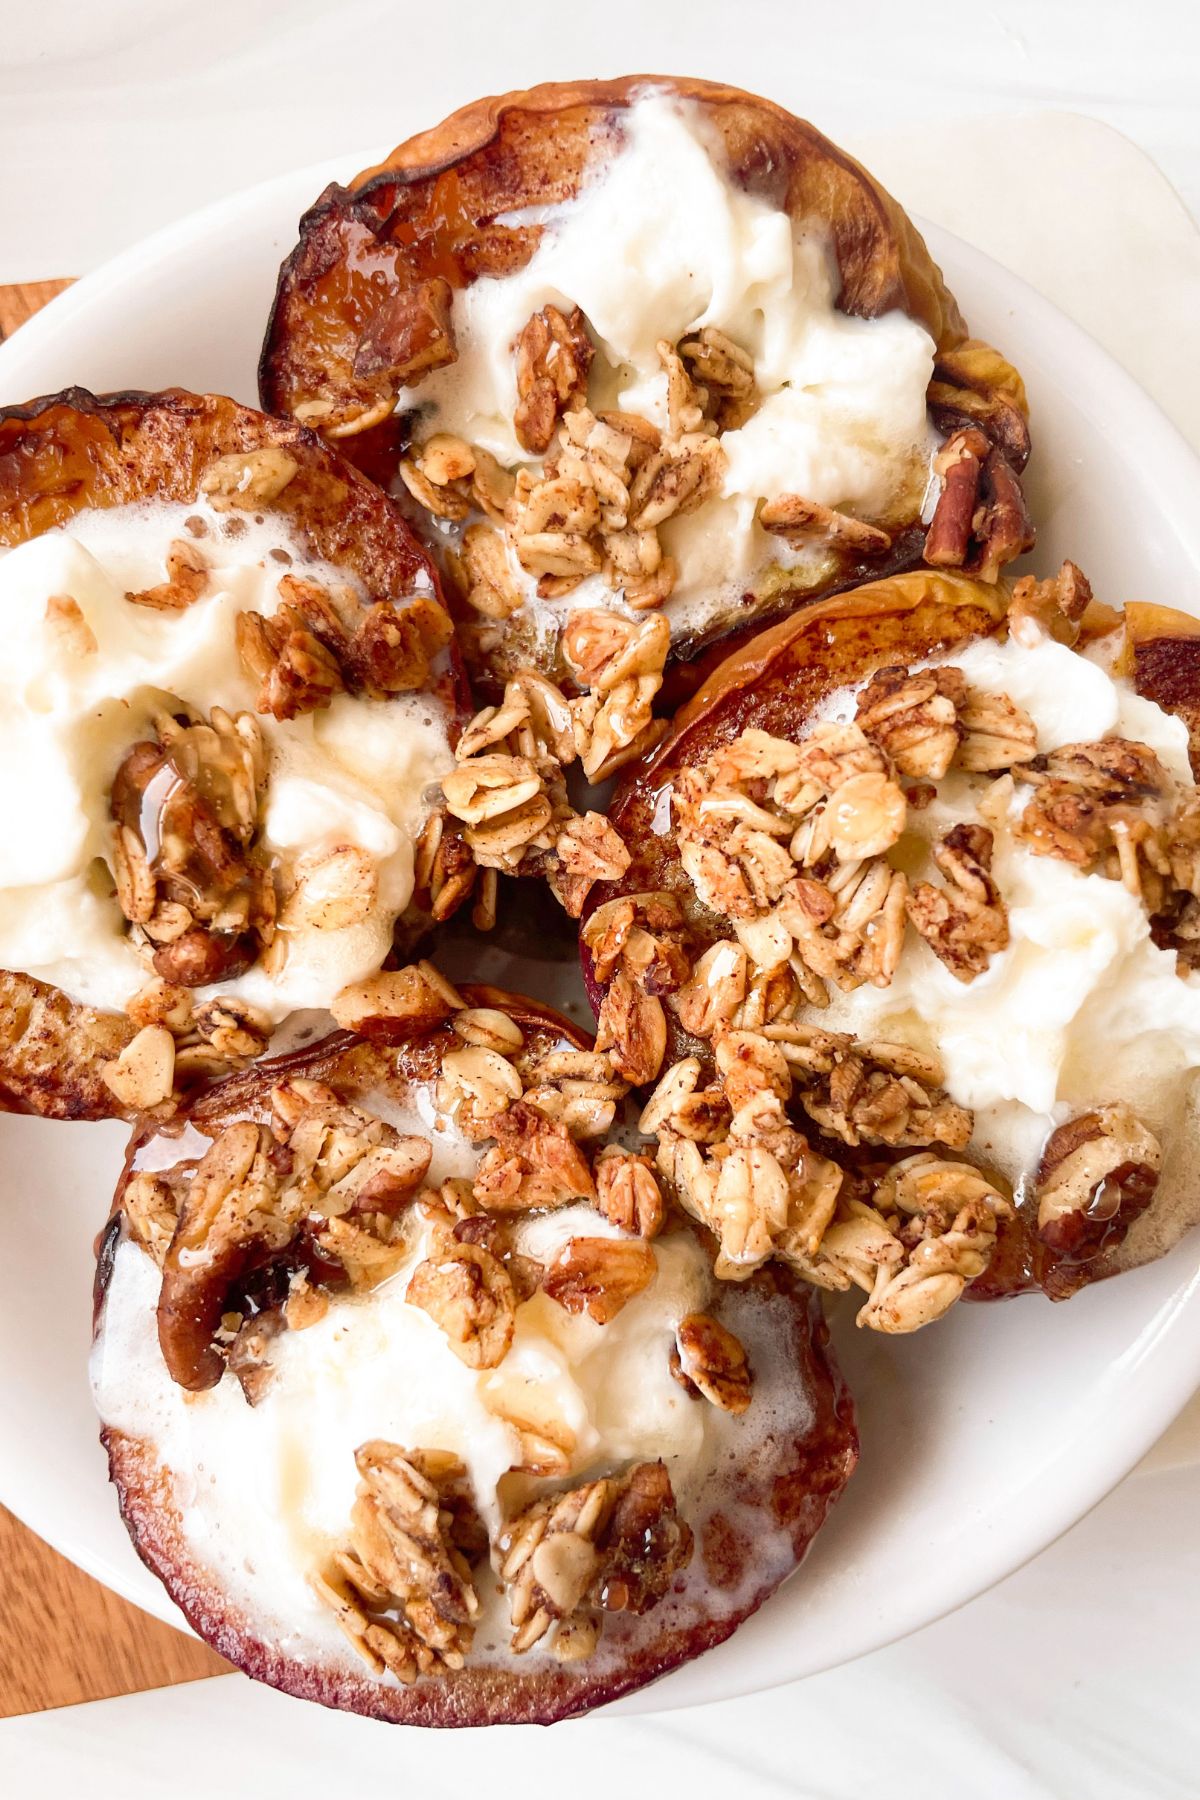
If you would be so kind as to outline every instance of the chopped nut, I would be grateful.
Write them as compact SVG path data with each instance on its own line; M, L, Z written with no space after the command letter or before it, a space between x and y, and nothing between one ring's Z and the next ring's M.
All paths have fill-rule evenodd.
M598 1019L597 1048L610 1051L614 1067L631 1084L640 1085L657 1079L666 1053L667 1037L666 1015L660 1000L638 988L622 968L616 974L606 990Z
M933 851L934 860L946 879L946 887L940 888L924 881L913 886L908 898L908 914L919 933L960 982L969 983L988 967L992 954L1006 948L1009 942L1008 911L990 872L993 841L992 831L980 825L961 824L952 828Z
M591 887L597 881L616 881L625 873L631 862L630 854L616 830L601 814L590 812L569 820L555 838L554 851L563 872L556 881L564 907L570 917L579 918Z
M328 706L334 694L344 691L343 675L336 657L313 631L299 610L284 604L271 619L255 612L238 613L235 630L238 655L249 672L260 682L254 709L284 721Z
M502 1262L480 1244L453 1242L443 1245L415 1269L405 1295L406 1301L428 1313L445 1333L455 1354L469 1367L477 1369L493 1368L503 1360L513 1340L516 1302L512 1282Z
M649 1239L661 1231L665 1212L662 1193L652 1171L650 1156L625 1151L614 1145L608 1145L600 1152L595 1168L598 1210L614 1224L638 1238Z
M1057 575L1044 581L1032 576L1024 576L1014 584L1008 615L1010 632L1019 643L1031 645L1048 636L1059 642L1072 645L1078 640L1081 620L1093 598L1090 584L1076 564L1066 560Z
M586 402L588 373L594 352L586 331L584 316L577 306L566 316L551 304L529 318L516 343L518 403L513 422L518 440L528 453L541 456L549 447L560 414Z
M949 665L909 673L901 667L890 667L877 672L858 695L856 722L865 735L882 748L901 772L915 778L938 781L947 773L962 738L960 715L967 698L967 684L960 670Z
M481 1160L473 1185L474 1198L484 1210L500 1212L558 1207L579 1199L595 1200L596 1188L588 1163L564 1124L546 1117L527 1102L518 1101L486 1122L496 1141Z
M715 1319L704 1313L691 1313L679 1322L676 1333L677 1356L679 1371L693 1387L718 1408L736 1414L746 1411L751 1400L751 1373L744 1349L738 1339Z
M1055 1130L1045 1144L1037 1175L1038 1235L1058 1264L1083 1264L1120 1243L1136 1217L1149 1205L1157 1187L1162 1161L1161 1147L1155 1137L1126 1105L1117 1101L1077 1116Z
M608 1324L634 1296L648 1286L656 1272L655 1254L649 1244L639 1239L619 1239L604 1237L574 1237L561 1249L547 1267L541 1284L545 1293L570 1313L586 1313L598 1324Z

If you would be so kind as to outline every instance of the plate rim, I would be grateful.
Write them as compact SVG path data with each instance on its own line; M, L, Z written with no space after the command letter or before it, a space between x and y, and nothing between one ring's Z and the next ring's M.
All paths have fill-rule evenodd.
M1200 1385L1200 1263L1187 1274L1187 1239L1165 1261L1179 1265L1180 1279L1160 1304L1154 1329L1108 1374L1125 1392L1150 1360L1156 1380L1149 1394L1141 1390L1136 1415L1123 1421L1119 1439L1105 1432L1069 1439L1070 1480L1055 1489L1056 1505L1043 1500L1020 1515L1026 1526L980 1551L978 1569L964 1593L960 1581L944 1581L932 1604L915 1602L886 1624L863 1621L852 1642L797 1667L738 1678L735 1643L709 1654L722 1668L724 1698L766 1691L865 1656L957 1611L1042 1553L1089 1513L1131 1472ZM221 234L236 220L304 191L314 196L331 180L349 180L348 170L368 166L372 151L358 157L325 158L237 190L160 228L77 280L0 346L0 384L7 391L24 364L36 361L66 323L74 324L108 296L210 233ZM1165 509L1182 518L1200 493L1200 457L1172 420L1113 355L1036 287L958 235L913 214L940 265L945 258L980 282L1000 280L1005 297L1031 321L1039 344L1052 357L1060 345L1085 379L1093 372L1139 429L1151 432L1165 453L1154 475ZM189 1629L164 1589L155 1591L161 1609L124 1582L108 1558L56 1531L45 1540L77 1566L141 1609L179 1628ZM702 1702L672 1694L687 1668L602 1711L628 1714L672 1710ZM19 1504L10 1510L40 1536L38 1520ZM1176 539L1200 569L1200 537L1192 547L1183 537ZM1069 1453L1065 1448L1051 1466L1057 1470Z

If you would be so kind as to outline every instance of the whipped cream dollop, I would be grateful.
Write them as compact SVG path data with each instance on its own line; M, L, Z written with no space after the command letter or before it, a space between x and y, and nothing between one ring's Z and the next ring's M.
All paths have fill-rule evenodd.
M118 767L160 710L187 703L206 715L215 707L253 711L257 686L236 653L236 620L242 611L275 612L279 578L290 570L324 583L348 585L346 573L313 560L276 516L219 515L199 502L186 505L146 504L91 511L0 556L0 610L8 635L0 669L0 799L7 827L0 848L0 967L27 972L90 1004L119 1011L152 973L131 942L112 886L109 794ZM259 965L212 991L237 994L278 1019L296 1009L325 1007L342 986L375 972L390 947L394 923L412 896L414 841L429 811L429 790L453 763L442 707L421 694L374 703L339 694L327 709L284 722L259 716L270 762L262 846L287 869L349 845L366 855L377 887L368 917L339 929L284 925L288 953L272 975ZM125 598L162 582L168 545L180 538L195 541L211 568L204 593L182 611L156 610ZM92 641L61 628L50 601L64 596L75 602ZM191 540L184 519L202 522L204 535Z
M1011 801L999 819L989 808L987 823L994 829L993 875L1008 908L1010 942L971 983L961 983L910 928L892 985L833 994L829 1010L814 1016L833 1029L910 1044L940 1054L950 1095L976 1112L975 1145L1014 1178L1034 1164L1049 1129L1075 1112L1100 1102L1123 1099L1160 1134L1178 1116L1200 1059L1200 976L1176 974L1176 954L1153 944L1145 904L1117 881L1027 849L1013 835L1032 790L1017 770ZM1029 713L1037 728L1039 752L1112 734L1148 744L1179 783L1191 784L1186 727L1096 660L1046 638L1026 645L1011 638L978 640L947 659L984 693L1005 694ZM941 881L928 851L954 824L976 820L990 780L953 771L938 784L938 798L924 810L909 810L907 832L894 854L913 878ZM826 717L853 718L856 695L843 689L823 711Z
M522 1454L517 1424L551 1426L555 1442L573 1444L570 1475L607 1471L629 1459L666 1458L678 1495L704 1451L713 1407L691 1399L670 1374L669 1357L678 1320L705 1304L713 1280L703 1249L689 1231L655 1239L657 1276L605 1326L568 1312L541 1292L518 1307L513 1343L499 1367L476 1372L460 1362L434 1319L404 1298L413 1269L431 1250L430 1227L413 1210L403 1263L383 1285L360 1297L334 1297L324 1317L304 1330L283 1332L271 1345L272 1378L253 1408L231 1373L205 1393L189 1393L172 1382L159 1349L155 1315L161 1274L148 1254L130 1239L118 1246L91 1368L94 1397L103 1424L148 1443L170 1476L185 1542L220 1579L224 1591L257 1618L270 1617L283 1652L302 1646L343 1657L346 1648L332 1616L310 1590L308 1578L346 1538L358 1479L353 1452L378 1437L405 1447L450 1449L465 1462L481 1516L493 1534L501 1520L498 1484ZM590 1207L578 1205L520 1222L516 1249L546 1261L573 1236L617 1236L616 1228Z
M528 265L503 278L481 278L454 295L457 361L401 393L398 407L424 409L419 435L447 430L481 446L510 467L528 460L512 428L517 394L513 344L530 317L547 304L582 308L598 351L591 371L591 402L667 423L666 379L655 345L716 326L753 357L761 403L746 424L721 436L727 464L722 493L695 512L667 521L659 536L680 569L675 591L664 607L674 629L695 628L723 611L768 568L826 556L823 550L792 550L755 523L756 504L786 492L877 520L919 509L936 440L925 410L935 345L923 327L899 309L868 320L838 312L839 274L826 228L804 225L731 181L698 106L650 89L621 116L622 141L573 201L543 215L544 233ZM612 597L598 576L581 584L561 605L600 605ZM533 585L513 560L513 574L532 595Z

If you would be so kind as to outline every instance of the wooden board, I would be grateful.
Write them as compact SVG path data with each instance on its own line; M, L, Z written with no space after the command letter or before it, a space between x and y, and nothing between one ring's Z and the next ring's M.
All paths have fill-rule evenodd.
M228 1666L203 1645L132 1607L57 1554L5 1510L0 1507L0 1718L153 1688L225 1672ZM0 287L0 336L7 336L70 283L64 279Z

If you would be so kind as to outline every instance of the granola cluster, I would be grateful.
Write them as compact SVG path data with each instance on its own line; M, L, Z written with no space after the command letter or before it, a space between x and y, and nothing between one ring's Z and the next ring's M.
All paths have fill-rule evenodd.
M418 597L398 607L382 602L364 603L348 585L330 589L308 578L286 573L278 582L279 606L269 615L247 610L238 614L235 628L238 653L246 673L259 684L254 710L284 721L327 707L335 695L348 692L379 700L425 688L430 678L432 659L448 645L451 623L433 601Z
M113 779L110 804L112 819L111 859L117 898L135 944L143 948L157 975L173 985L192 989L241 974L275 940L276 896L273 874L258 845L267 787L267 753L260 725L252 713L235 716L215 707L207 719L189 710L155 715L152 736L133 745Z
M756 1031L721 1027L714 1038L715 1075L705 1086L700 1058L686 1058L666 1071L640 1118L641 1130L657 1139L657 1168L668 1190L718 1241L715 1273L722 1279L743 1280L770 1257L778 1258L808 1280L829 1289L863 1288L868 1296L858 1323L889 1333L912 1331L941 1316L989 1263L999 1221L1012 1216L1011 1200L978 1169L943 1154L963 1149L971 1137L973 1118L946 1095L938 1062L896 1043L864 1042L794 1021L768 1023ZM838 1146L917 1151L895 1162L852 1162ZM687 1359L681 1335L681 1372L703 1386ZM794 1122L803 1113L810 1123L804 1132Z
M885 988L894 977L909 920L959 979L971 981L1008 942L1007 911L990 873L992 837L984 826L954 827L932 853L947 886L910 882L889 856L907 829L911 795L923 800L952 768L991 774L1029 764L1037 756L1034 724L1009 698L972 691L959 668L941 666L912 673L893 667L879 671L860 692L855 721L819 723L799 744L750 728L679 778L672 801L682 862L703 905L729 921L749 963L735 978L728 957L720 962L723 1003L689 988L687 1028L693 1031L741 1004L751 967L763 975L786 969L809 1005L827 1004L829 983L844 991L869 983Z
M400 464L400 475L413 498L432 515L458 523L478 511L487 520L467 526L449 566L467 614L468 638L483 652L499 643L500 627L524 606L529 580L542 600L563 600L590 577L599 577L632 614L660 607L674 589L678 570L659 539L666 521L696 510L720 490L726 464L718 436L747 419L757 401L752 360L724 334L710 327L674 346L664 340L657 346L667 385L667 428L629 411L593 412L587 402L587 379L593 353L582 315L548 306L528 320L516 343L518 402L514 423L518 442L538 464L507 472L487 452L441 432L419 445Z
M447 810L461 828L456 834L462 847L461 881L471 884L476 868L484 873L482 928L493 923L497 874L543 875L570 916L578 917L595 880L616 880L628 869L630 857L619 835L600 812L578 813L568 800L564 771L579 755L574 709L584 702L568 702L554 684L530 669L509 680L502 702L475 715L456 746L456 767L442 782ZM447 841L446 827L438 822L438 855ZM435 917L443 903L444 886L434 898Z

